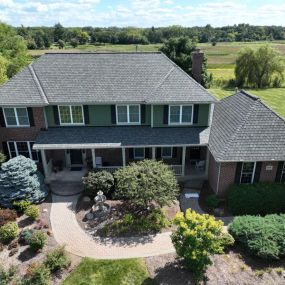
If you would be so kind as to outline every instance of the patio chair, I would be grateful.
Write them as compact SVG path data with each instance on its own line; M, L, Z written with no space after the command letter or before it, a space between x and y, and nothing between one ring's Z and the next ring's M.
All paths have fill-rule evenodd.
M196 169L203 170L205 169L205 160L199 160L201 161L197 161L195 167Z

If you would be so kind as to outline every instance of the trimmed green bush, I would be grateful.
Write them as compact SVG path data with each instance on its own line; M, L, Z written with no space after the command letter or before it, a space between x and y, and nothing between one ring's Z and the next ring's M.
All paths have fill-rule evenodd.
M51 274L49 268L48 268L43 264L33 264L28 268L27 273L22 280L21 279L20 285L48 285L52 284L51 278Z
M1 209L0 212L0 227L4 225L9 222L15 221L17 217L17 215L15 211L10 209Z
M28 243L31 249L35 251L37 251L41 249L47 244L48 238L47 234L44 232L39 230L35 232L28 238Z
M266 259L278 259L283 256L285 256L285 214L279 215L274 215L268 215L264 217L258 216L246 216L236 217L233 221L229 226L229 232L235 239L238 242L247 250L252 254L261 258Z
M226 248L230 247L234 245L235 241L232 235L226 232L222 232L220 236L219 237L220 242L223 247Z
M15 209L20 213L23 214L28 207L29 206L32 204L30 201L24 200L20 200L22 201L14 201L12 204Z
M6 159L6 157L0 150L0 168L3 162L4 163Z
M210 195L209 195L206 200L206 203L208 207L214 209L218 207L220 202L219 198L214 194Z
M261 215L272 214L285 213L285 184L265 183L257 183L259 184L239 185L232 185L229 189L227 197L227 200L230 211L235 215Z
M4 225L0 228L0 240L5 243L7 243L16 238L19 233L19 229L17 223L15 222L10 222Z
M11 266L6 270L0 263L0 285L6 285L13 281L17 272L17 267L15 266Z
M64 250L64 246L60 246L47 254L44 263L45 266L49 268L52 273L69 267L71 263L70 257L68 255L65 249Z
M34 234L36 230L34 229L24 229L20 234L20 242L27 244L30 237Z
M39 207L36 205L31 205L29 206L28 206L24 212L25 215L33 219L34 220L35 220L39 217L40 213Z

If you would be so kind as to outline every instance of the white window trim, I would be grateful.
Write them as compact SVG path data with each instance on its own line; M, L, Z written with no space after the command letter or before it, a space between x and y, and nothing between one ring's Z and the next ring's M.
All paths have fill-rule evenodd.
M12 159L12 157L10 149L10 143L13 143L14 144L15 152L16 152L16 156L19 156L18 148L17 147L17 143L26 143L28 147L29 157L31 159L36 162L40 161L39 160L39 154L38 154L38 158L37 160L33 160L32 154L32 150L30 146L30 143L36 143L33 141L7 141L8 150L10 159ZM38 153L38 151L36 152Z
M30 127L30 121L28 112L27 107L4 107L3 110L5 122L6 127L20 128L23 127ZM16 110L18 109L16 108L21 108L26 109L27 116L29 123L28 125L20 125L19 123L18 114ZM14 112L16 120L16 125L9 125L7 122L5 111L5 109L14 109Z
M145 159L145 148L135 148L133 149L134 153L134 159L137 160L141 160ZM139 156L136 156L135 151L137 149L143 149L143 157Z
M186 105L169 105L168 114L168 124L171 125L193 125L194 108L194 105L192 104L188 104ZM182 122L182 114L183 106L184 106L188 107L186 106L192 107L191 122ZM180 107L179 116L179 120L178 124L177 122L172 123L170 120L170 111L171 107L176 107L178 106Z
M256 167L256 162L243 162L242 165L240 177L240 184L253 184L255 175ZM254 163L254 166L252 175L251 182L249 183L243 183L241 182L242 178L243 170L244 163Z
M117 125L140 125L141 123L141 108L140 104L117 104L116 107L116 121ZM139 121L137 122L130 122L130 115L129 110L130 106L138 106L139 108ZM119 122L118 119L118 106L126 106L127 108L127 122Z
M161 150L161 157L164 159L172 159L173 157L173 147L162 147ZM169 156L163 156L163 148L170 148L171 150L171 155Z
M65 126L78 125L85 125L84 111L83 106L84 105L58 105L58 111L60 123L61 126ZM72 110L72 106L80 106L81 108L82 115L83 121L82 123L73 123L73 117ZM61 122L61 118L60 107L69 107L70 114L71 118L71 123L63 123Z

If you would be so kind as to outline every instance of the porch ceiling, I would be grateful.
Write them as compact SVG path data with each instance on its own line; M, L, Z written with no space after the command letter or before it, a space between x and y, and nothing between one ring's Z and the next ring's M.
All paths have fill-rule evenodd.
M182 127L168 128L153 128L146 126L124 126L120 127L68 127L50 128L47 130L40 132L32 149L77 149L100 148L140 147L141 146L180 146L203 145L208 144L209 136L209 128L207 127L202 128L198 127L187 128Z

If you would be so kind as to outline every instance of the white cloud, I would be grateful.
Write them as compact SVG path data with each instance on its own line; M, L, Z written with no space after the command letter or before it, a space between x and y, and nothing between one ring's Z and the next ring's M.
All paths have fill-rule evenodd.
M0 0L0 20L7 22L14 25L52 25L57 22L61 22L65 26L82 26L86 25L97 26L140 26L147 27L154 26L181 25L185 26L204 25L209 23L213 26L217 26L230 25L240 23L246 23L262 25L280 25L284 24L285 12L285 4L281 5L274 4L262 5L253 9L246 0L242 5L240 1L231 1L215 0L204 3L202 2L196 6L190 5L188 1L183 5L181 1L169 0L129 0L115 5L110 2L106 5L107 0L92 0ZM101 7L100 11L98 8L98 3ZM104 10L101 9L105 6Z

